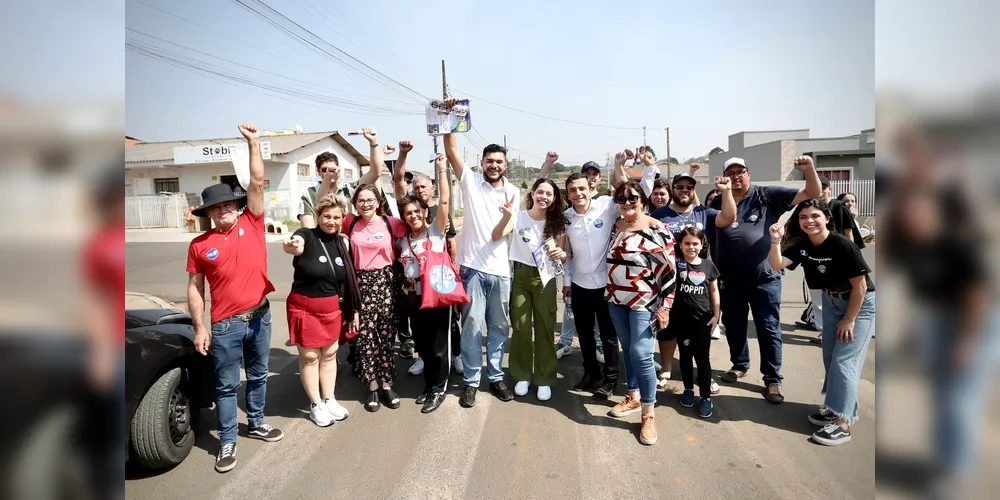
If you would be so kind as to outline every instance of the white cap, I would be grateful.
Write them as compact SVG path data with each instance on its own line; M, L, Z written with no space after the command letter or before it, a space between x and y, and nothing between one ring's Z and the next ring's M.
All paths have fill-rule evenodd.
M747 167L743 158L733 157L728 160L724 163L724 167L723 172L725 172L730 166L735 165L740 165L747 169Z

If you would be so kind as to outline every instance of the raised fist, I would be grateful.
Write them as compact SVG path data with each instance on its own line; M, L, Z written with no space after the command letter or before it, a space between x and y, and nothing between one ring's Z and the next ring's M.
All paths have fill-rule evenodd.
M731 190L732 186L731 181L728 177L720 176L715 178L715 183L716 189L721 193Z
M639 158L642 163L646 166L651 166L655 165L655 158L652 153L652 152L648 150L644 150L643 152L639 153Z
M383 146L382 153L384 157L386 157L390 156L396 152L396 147L390 144L387 144Z
M241 123L238 127L239 131L248 142L254 141L258 141L260 137L258 128L254 124L250 123Z
M693 175L701 168L701 165L697 163L694 163L689 166L689 172L692 176Z
M794 161L794 168L800 171L804 171L812 167L813 167L813 159L809 156L799 156Z
M460 99L456 98L449 98L443 101L444 106L449 109L453 107L457 104Z
M438 153L435 158L435 164L436 168L440 171L445 171L447 167L446 166L446 158L444 154Z
M559 156L557 152L551 151L549 151L546 156L546 162L550 163L554 163L558 160Z
M406 140L399 142L399 150L401 155L409 153L413 148L413 142Z
M615 154L615 167L620 166L624 164L627 158L626 152L622 151L624 152L619 152Z
M636 156L635 155L631 149L626 149L624 152L626 156L627 159L632 159Z
M769 232L772 240L777 240L781 239L784 235L784 226L778 223L769 226Z

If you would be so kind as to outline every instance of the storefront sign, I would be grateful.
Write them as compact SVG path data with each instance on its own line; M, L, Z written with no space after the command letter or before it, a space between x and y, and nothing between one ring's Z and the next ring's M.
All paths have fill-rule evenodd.
M249 156L248 145L244 142L239 143L225 144L216 144L200 146L193 146L175 147L173 154L175 164L191 164L204 163L231 162L232 149L239 148L244 151L244 158ZM261 153L264 160L271 160L270 145L270 141L261 141Z

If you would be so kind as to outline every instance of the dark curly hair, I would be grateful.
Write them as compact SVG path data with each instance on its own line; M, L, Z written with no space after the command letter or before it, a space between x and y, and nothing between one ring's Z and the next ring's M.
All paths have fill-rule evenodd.
M546 178L539 178L532 186L525 202L525 209L530 210L534 206L534 201L531 195L542 183L547 183L553 189L553 201L546 210L545 214L544 237L559 237L565 234L565 219L563 212L565 209L561 191L553 180Z

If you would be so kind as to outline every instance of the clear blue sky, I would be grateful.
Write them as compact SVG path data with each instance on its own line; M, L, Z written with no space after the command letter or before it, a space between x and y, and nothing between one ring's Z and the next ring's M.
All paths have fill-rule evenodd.
M875 9L873 0L740 2L736 1L674 2L521 1L491 2L459 1L419 2L292 0L264 0L268 5L351 55L426 96L441 96L440 60L447 60L449 86L454 96L470 94L495 102L567 120L621 127L647 127L647 141L662 158L665 148L664 128L670 126L672 156L680 159L703 154L715 146L727 147L727 135L744 130L810 128L814 137L850 135L875 124ZM125 56L126 134L150 141L234 136L237 123L248 119L270 130L303 126L306 131L351 130L367 125L376 126L382 141L415 140L418 158L430 154L432 144L423 131L423 115L396 116L376 115L280 97L226 83L126 51ZM240 40L234 41L131 0L126 0L125 27L291 79L215 61L214 67L234 71L268 85L318 92L410 113L422 113L421 104L385 88L288 37L229 0L141 0ZM643 143L642 130L616 130L570 124L527 115L472 99L473 124L489 141L502 143L504 133L513 152L537 166L547 150L558 150L564 162L578 164L590 159L603 162L606 153ZM126 31L126 36L209 62L212 58ZM471 143L463 139L471 161L477 154ZM473 143L486 142L473 133ZM360 148L364 139L350 139Z

